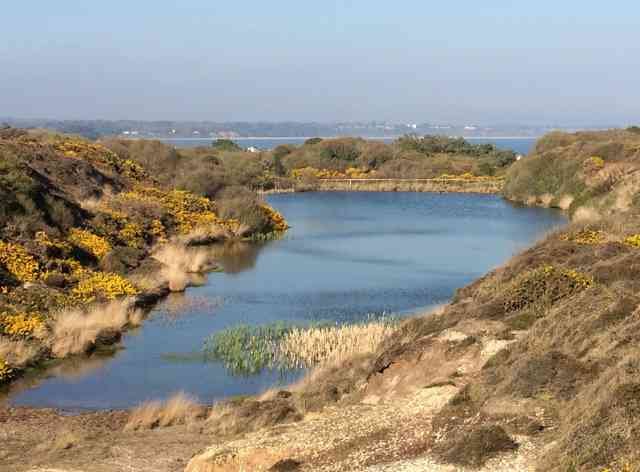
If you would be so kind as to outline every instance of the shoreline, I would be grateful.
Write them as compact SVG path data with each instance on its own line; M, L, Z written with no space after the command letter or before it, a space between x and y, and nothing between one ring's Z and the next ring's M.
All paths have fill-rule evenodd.
M326 139L339 139L347 136L307 136L303 137L289 136L268 137L264 136L234 137L222 137L218 136L202 137L165 137L147 136L137 137L125 136L121 139L134 140L157 139L163 141L208 141L220 139L239 140L237 141L248 140L306 140L315 138ZM455 135L451 137L468 139L487 140L514 140L518 139L529 140L535 140L540 138L540 136L479 136ZM404 135L394 135L392 136L356 136L366 140L394 140L402 137Z
M343 178L345 179L322 179L306 188L304 185L285 188L279 188L257 191L261 195L296 193L302 193L310 191L331 192L335 191L356 192L405 192L428 193L463 193L486 194L501 194L505 182L499 179L476 181L461 179L354 179Z

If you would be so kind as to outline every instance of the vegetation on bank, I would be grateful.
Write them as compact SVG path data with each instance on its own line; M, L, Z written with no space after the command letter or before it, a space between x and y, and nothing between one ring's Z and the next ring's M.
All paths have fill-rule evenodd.
M248 207L252 199L246 190L269 190L277 188L295 188L300 191L317 189L319 179L336 178L428 178L478 180L500 179L516 157L515 152L497 149L493 144L471 144L461 138L405 136L390 144L357 138L309 139L302 145L281 145L272 150L255 153L245 151L229 140L216 140L212 146L177 149L158 141L111 139L101 139L101 143L125 161L132 161L146 168L162 169L161 173L156 172L153 176L166 185L204 195L220 202L241 198L245 201L243 207ZM250 210L246 210L236 218L252 220L256 218ZM245 187L245 193L238 194L238 187Z
M108 303L121 299L132 299L180 276L186 281L172 286L182 291L188 282L184 271L149 258L154 249L172 244L179 247L195 243L256 237L263 234L279 234L288 228L285 219L249 189L237 185L225 188L221 202L214 200L202 193L172 186L173 180L157 169L164 169L135 147L124 157L103 144L49 132L5 129L0 131L0 340L5 346L18 342L31 356L27 359L0 352L0 383L10 380L26 368L42 360L90 351L98 344L113 342L126 327L138 324L140 317L133 302L127 301L115 308ZM179 257L170 263L179 264Z
M205 340L204 351L206 359L223 362L227 369L235 375L247 375L256 374L266 369L277 370L286 370L315 367L329 363L337 363L352 356L372 353L396 328L398 319L383 315L373 316L360 323L319 323L303 326L282 322L259 326L237 325L215 333Z
M550 133L538 141L531 155L510 167L506 176L504 194L508 199L531 205L564 208L577 217L596 217L640 207L640 181L637 174L640 169L640 134L630 127L626 130L613 130L597 132L561 133Z

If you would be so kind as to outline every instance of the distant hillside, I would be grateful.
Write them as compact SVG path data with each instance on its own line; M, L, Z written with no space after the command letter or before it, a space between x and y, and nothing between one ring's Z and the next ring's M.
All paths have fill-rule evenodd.
M210 138L223 137L227 138L242 137L326 137L349 136L372 137L394 137L409 133L454 136L539 136L553 129L545 126L508 125L484 125L417 123L404 123L381 121L342 122L239 122L182 121L168 120L151 121L131 120L67 120L45 119L20 119L0 117L0 124L5 122L15 127L28 128L45 128L64 133L78 134L91 139L101 137L125 134L129 136L141 138Z
M548 134L538 141L532 154L513 165L507 173L504 194L508 199L530 205L536 205L566 209L575 217L599 216L627 211L634 208L640 208L640 131L637 127L624 130L613 130L600 132L558 133Z

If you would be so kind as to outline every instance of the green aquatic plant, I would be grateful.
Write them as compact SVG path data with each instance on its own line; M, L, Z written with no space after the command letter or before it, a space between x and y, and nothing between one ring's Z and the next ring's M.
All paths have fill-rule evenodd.
M205 340L204 351L206 360L220 361L224 363L225 367L235 375L250 375L258 373L267 368L273 368L276 363L277 343L294 327L290 324L285 322L277 322L269 325L255 326L244 324L231 327L213 334Z
M244 324L231 327L213 334L207 338L204 344L204 356L206 360L222 362L233 375L253 375L266 370L276 370L283 371L302 368L307 368L329 362L338 361L351 355L369 353L375 351L382 341L395 331L398 325L398 318L382 314L370 315L364 320L354 323L318 322L302 325L282 321L266 325L252 326Z

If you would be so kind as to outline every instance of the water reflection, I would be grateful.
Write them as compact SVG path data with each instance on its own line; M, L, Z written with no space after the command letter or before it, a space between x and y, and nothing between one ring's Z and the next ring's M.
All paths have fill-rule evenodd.
M114 348L94 353L89 356L76 356L66 359L53 361L49 366L42 368L29 371L22 377L13 382L5 392L5 398L0 398L0 403L6 403L7 398L18 395L23 392L36 388L45 382L51 379L59 379L66 382L72 382L104 369L123 351L115 345Z
M209 251L212 258L220 263L226 273L235 274L253 269L256 265L258 257L262 250L268 246L270 242L255 243L238 241L239 242L229 242L224 244L212 246Z

